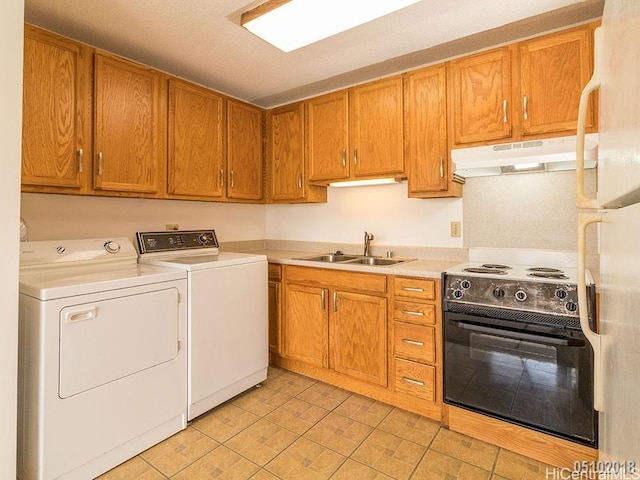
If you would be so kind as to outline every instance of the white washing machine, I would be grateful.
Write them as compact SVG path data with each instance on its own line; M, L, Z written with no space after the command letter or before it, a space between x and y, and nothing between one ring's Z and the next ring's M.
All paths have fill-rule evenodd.
M137 264L137 251L129 239L105 239L28 242L21 244L19 298L19 390L17 475L21 480L70 479L87 479L95 477L186 427L187 369L186 341L187 331L187 282L185 271Z
M268 364L268 285L267 260L265 255L219 252L219 245L214 230L193 231L137 232L137 240L141 263L174 268L188 273L188 420L192 419L266 379Z

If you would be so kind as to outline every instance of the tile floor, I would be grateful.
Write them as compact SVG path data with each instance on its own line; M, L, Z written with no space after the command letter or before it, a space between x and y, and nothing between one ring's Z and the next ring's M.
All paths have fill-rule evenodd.
M546 479L547 465L440 427L439 423L423 417L279 368L270 368L268 378L261 388L254 388L199 417L184 430L99 477L100 480L143 480L256 479L353 480L366 479L521 480Z

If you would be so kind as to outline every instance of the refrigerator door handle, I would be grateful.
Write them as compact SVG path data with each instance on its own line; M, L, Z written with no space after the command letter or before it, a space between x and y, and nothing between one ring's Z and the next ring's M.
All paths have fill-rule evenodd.
M597 198L592 198L586 195L584 186L585 182L584 177L584 155L587 113L590 94L601 87L599 62L601 55L601 51L599 37L599 27L594 31L594 70L591 78L582 91L579 104L577 128L576 159L576 207L581 208L598 209Z
M593 349L594 357L594 376L593 380L594 400L593 404L595 410L602 411L603 398L602 375L601 340L602 336L592 330L589 324L587 301L586 278L586 228L589 224L602 222L602 213L580 213L578 216L579 229L578 234L578 280L577 284L578 298L578 305L581 329Z

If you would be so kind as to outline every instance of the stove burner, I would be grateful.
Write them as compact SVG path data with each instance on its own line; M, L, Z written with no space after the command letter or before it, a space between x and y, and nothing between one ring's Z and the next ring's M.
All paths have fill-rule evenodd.
M526 270L532 272L551 273L551 274L556 273L562 274L565 273L561 270L556 268L542 267L531 267L533 268L529 268Z
M542 278L555 279L569 279L562 271L558 270L553 272L547 271L536 271L526 274L530 277Z
M488 267L485 265L481 267L472 267L464 268L463 271L471 273L482 273L487 274L506 275L507 273L506 271L498 269L494 267Z
M482 264L481 267L489 269L507 270L511 269L511 267L506 265L498 264L490 264L486 263L488 264Z

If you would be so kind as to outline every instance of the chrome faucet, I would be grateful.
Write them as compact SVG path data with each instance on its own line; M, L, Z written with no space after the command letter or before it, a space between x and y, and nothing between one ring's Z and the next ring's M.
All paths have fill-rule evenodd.
M364 234L364 256L370 256L371 241L374 240L374 235L365 231Z

